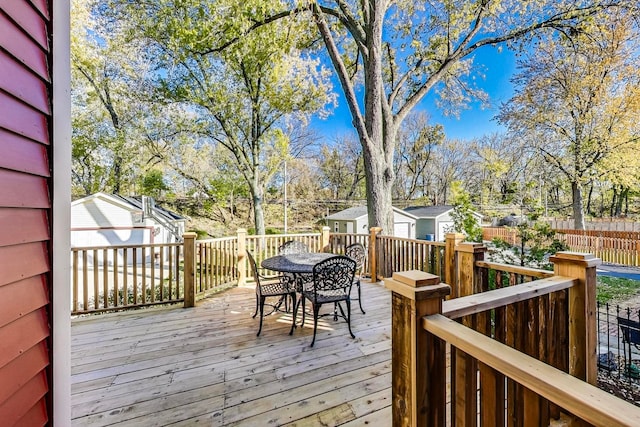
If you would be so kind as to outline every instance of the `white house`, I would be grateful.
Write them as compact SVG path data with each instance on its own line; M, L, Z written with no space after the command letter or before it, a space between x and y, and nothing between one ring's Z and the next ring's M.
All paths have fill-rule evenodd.
M74 201L71 205L71 247L127 245L133 245L180 242L185 231L186 218L155 205L152 198L144 197L138 198L102 193L100 192Z
M367 206L356 206L330 215L326 217L327 224L334 233L348 233L365 234L369 233ZM409 238L415 238L416 234L416 217L412 214L397 208L393 206L394 218L394 231L393 235L396 237Z
M454 224L453 218L451 217L454 207L450 205L441 205L437 206L420 206L408 207L404 210L416 217L416 235L418 239L441 241L445 241L445 234L453 230ZM472 214L477 218L477 222L480 223L482 219L482 215L475 212Z

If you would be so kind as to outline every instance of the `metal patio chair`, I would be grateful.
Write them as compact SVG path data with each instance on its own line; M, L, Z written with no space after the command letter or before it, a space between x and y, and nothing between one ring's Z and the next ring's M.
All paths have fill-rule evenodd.
M367 254L365 247L360 243L353 243L345 248L345 255L352 259L356 262L356 273L354 279L354 284L356 285L358 294L358 298L352 298L352 300L357 300L362 314L366 314L362 307L361 296L361 278L363 274L363 270Z
M265 304L273 308L267 315L271 314L277 311L281 311L280 307L284 300L286 302L287 297L291 297L292 301L292 307L296 306L296 293L294 288L287 280L283 280L282 275L275 278L269 278L262 275L259 272L254 258L250 252L246 251L247 256L250 263L256 286L256 310L252 318L255 318L258 313L260 314L260 324L257 336L260 335L263 323ZM271 297L278 297L278 301L274 304L266 303L266 299Z
M335 256L316 264L313 269L313 281L309 284L304 286L301 295L294 310L292 327L290 335L295 327L295 319L298 308L302 304L303 308L302 315L302 326L304 325L305 317L305 299L311 301L314 320L314 329L313 338L310 346L313 347L316 338L318 318L326 316L340 317L346 320L351 337L356 338L351 329L351 307L350 292L353 284L356 266L356 262L351 258L344 256ZM333 312L320 315L321 305L331 303L334 307ZM346 313L342 306L343 300L346 305ZM340 313L338 314L336 306Z

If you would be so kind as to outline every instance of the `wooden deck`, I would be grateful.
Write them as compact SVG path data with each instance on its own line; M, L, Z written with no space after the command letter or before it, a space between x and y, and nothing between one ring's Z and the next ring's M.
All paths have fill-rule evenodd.
M196 308L156 308L73 319L72 326L72 417L75 426L236 426L296 425L301 426L387 426L391 425L391 349L390 293L379 283L365 283L363 287L364 316L354 300L352 310L352 327L357 339L349 338L345 321L335 322L330 318L321 319L314 348L309 347L312 336L312 319L289 336L290 315L280 313L266 317L261 336L256 338L258 319L251 319L255 306L255 291L251 288L234 288L199 303Z

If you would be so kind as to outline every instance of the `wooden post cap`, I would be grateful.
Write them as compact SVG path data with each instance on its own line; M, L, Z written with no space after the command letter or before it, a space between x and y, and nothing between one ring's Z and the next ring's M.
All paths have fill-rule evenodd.
M573 263L582 265L585 267L595 267L601 264L601 260L592 254L588 253L573 252L565 251L557 252L557 253L549 258L550 261L555 264L562 263Z
M394 272L391 278L396 281L410 286L415 288L429 285L433 285L438 284L440 280L439 276L428 273L418 270L408 270L410 271Z

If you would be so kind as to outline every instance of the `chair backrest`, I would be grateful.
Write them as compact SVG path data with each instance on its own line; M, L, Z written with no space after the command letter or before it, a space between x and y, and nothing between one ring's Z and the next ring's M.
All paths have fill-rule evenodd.
M298 253L309 253L309 247L302 242L294 240L290 240L283 243L278 249L278 254L281 255L291 254Z
M251 253L247 250L248 251L245 251L249 262L256 285L260 285L260 277L255 259L254 258Z
M360 243L353 243L345 248L345 255L350 258L356 262L356 269L360 275L365 262L367 254L365 247Z
M617 320L621 330L623 338L623 342L635 345L640 345L640 322L635 321L622 317L618 317Z
M315 292L322 291L327 291L343 289L349 290L353 282L356 266L356 262L351 258L344 256L336 256L327 259L316 264L313 269L313 285Z

